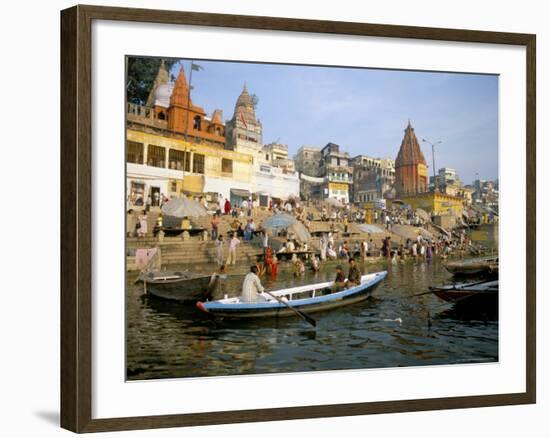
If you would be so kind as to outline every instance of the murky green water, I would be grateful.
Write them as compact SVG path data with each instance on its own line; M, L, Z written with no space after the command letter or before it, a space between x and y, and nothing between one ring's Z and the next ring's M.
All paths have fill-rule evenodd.
M367 368L491 362L498 360L498 321L496 315L458 313L449 305L431 294L412 298L411 295L425 292L429 286L450 282L451 276L436 258L433 262L411 261L365 266L365 273L385 269L390 272L368 300L358 305L312 315L318 322L316 329L297 318L239 323L214 321L191 306L145 297L142 288L129 283L127 293L127 366L129 379L144 379L310 371ZM286 286L317 282L333 277L335 263L323 266L323 271L316 275L309 273L298 280L290 275L290 267L283 268L275 281L263 281L270 290ZM241 285L235 284L236 295Z

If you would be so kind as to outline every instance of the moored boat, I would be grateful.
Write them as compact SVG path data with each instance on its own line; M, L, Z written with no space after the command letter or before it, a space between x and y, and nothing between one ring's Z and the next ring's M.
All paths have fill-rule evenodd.
M269 292L280 300L284 300L286 304L280 302L275 298L266 293L260 294L258 301L250 303L242 301L240 296L232 297L214 301L197 302L197 307L202 311L217 317L232 319L238 319L272 317L281 317L294 316L295 312L290 307L308 313L318 312L353 304L366 300L374 289L387 275L386 270L375 273L363 275L360 284L337 292L330 290L334 282L326 282L289 288Z
M492 257L476 258L467 260L455 261L451 261L444 264L445 268L454 275L459 276L470 276L477 275L498 276L498 256L490 256Z
M183 271L169 272L161 271L159 272L149 272L142 274L139 278L144 284L144 288L147 294L160 298L181 301L195 301L206 298L209 292L208 288L211 279L211 275L193 273L188 271Z
M499 280L493 280L491 281L484 281L480 282L456 284L430 288L431 292L443 300L463 306L482 305L498 305L498 300Z

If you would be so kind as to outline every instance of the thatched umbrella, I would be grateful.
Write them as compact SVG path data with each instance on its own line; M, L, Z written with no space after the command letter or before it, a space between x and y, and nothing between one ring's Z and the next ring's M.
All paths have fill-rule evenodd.
M312 237L304 225L294 217L290 215L286 214L277 214L270 217L263 221L262 227L266 229L284 229L295 234L298 240L303 242L307 242Z
M185 198L175 198L163 204L161 209L163 216L163 223L165 227L177 227L183 218L198 217L206 216L209 214L204 207L199 203L191 199Z
M296 236L297 239L302 242L307 242L310 240L311 236L309 232L302 222L296 221L295 223L291 225L288 229L289 232L293 232Z
M297 222L296 218L288 214L276 214L272 216L263 221L262 226L268 229L287 228Z

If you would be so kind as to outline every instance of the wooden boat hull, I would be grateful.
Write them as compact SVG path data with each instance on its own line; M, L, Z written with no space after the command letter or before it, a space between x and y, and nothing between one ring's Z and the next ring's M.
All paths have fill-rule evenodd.
M455 261L449 262L444 265L447 270L455 276L472 276L477 275L498 276L498 258L475 259L464 261Z
M356 304L365 300L370 296L372 292L387 275L386 270L378 273L364 276L363 277L373 277L366 280L359 285L339 292L326 294L311 298L292 300L287 302L294 308L308 313L312 313L330 310L341 307ZM224 304L220 300L209 302L198 302L197 307L202 311L217 317L232 319L277 318L281 317L296 316L296 313L283 304L276 301L271 301L255 303L234 303ZM331 286L331 282L317 285L311 285L312 290L316 287L320 290Z
M449 286L445 286L438 288L432 288L432 293L441 299L448 302L453 303L462 307L467 306L485 306L498 305L498 281L486 281L488 282L466 284Z
M147 294L159 298L178 301L195 301L205 299L208 295L208 286L210 282L211 276L207 275L200 275L187 272L181 273L177 272L163 276L149 277L146 275L140 279L145 283L144 288Z

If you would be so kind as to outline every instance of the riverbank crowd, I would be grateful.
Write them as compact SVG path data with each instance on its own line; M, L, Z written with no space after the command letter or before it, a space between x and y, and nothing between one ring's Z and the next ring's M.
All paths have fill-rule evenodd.
M253 198L245 199L238 205L220 197L214 204L203 198L197 201L208 212L209 218L204 224L204 239L209 239L215 243L215 262L218 267L228 268L246 260L238 260L238 247L244 243L261 247L261 255L257 257L258 275L277 275L281 261L288 261L295 276L304 275L306 268L316 272L322 269L324 262L333 260L344 262L351 260L388 259L395 263L409 259L428 261L434 258L463 257L470 255L479 255L485 248L481 245L474 243L466 231L468 224L447 231L434 225L435 216L419 209L414 210L407 206L393 204L390 208L376 209L367 217L365 210L349 204L344 205L325 201L305 202L295 199L279 202L270 201L268 206L260 207ZM156 238L163 228L162 214L158 215L152 233L148 233L148 215L152 210L147 202L146 208L136 216L132 210L128 210L127 237L143 238L150 234ZM284 215L291 217L297 225L272 229L264 228L263 223L273 215ZM159 206L168 201L161 195ZM225 233L221 232L222 224L229 230Z

